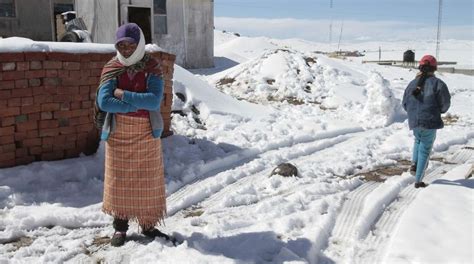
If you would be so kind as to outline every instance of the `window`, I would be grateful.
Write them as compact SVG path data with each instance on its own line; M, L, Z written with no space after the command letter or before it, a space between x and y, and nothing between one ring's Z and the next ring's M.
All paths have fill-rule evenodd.
M167 15L166 4L166 0L155 0L153 1L154 9L153 7L154 16L153 14L154 26L154 33L157 34L167 34Z
M0 17L16 17L15 10L14 0L0 0Z

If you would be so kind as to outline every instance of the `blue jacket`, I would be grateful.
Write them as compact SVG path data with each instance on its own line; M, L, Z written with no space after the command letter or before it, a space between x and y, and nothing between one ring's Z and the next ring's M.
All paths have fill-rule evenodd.
M154 138L158 138L161 136L163 129L163 122L160 111L161 101L163 97L164 83L163 79L153 74L148 74L146 79L147 91L146 93L140 93L125 91L121 100L114 97L114 91L117 86L117 82L116 78L110 80L104 83L99 89L98 95L96 100L99 108L107 113L101 135L101 140L107 140L115 128L115 113L126 113L135 112L139 109L148 110L152 129L152 134Z
M403 107L408 114L409 127L411 130L415 128L436 129L443 128L444 124L441 118L441 113L447 112L450 106L450 99L451 97L447 85L441 80L433 76L431 76L426 79L424 87L421 93L416 96L411 93L416 89L418 78L417 78L410 82L405 91L403 98Z

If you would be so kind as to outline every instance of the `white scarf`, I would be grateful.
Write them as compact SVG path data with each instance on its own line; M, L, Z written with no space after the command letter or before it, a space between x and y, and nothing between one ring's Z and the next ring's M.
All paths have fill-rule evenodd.
M142 31L140 28L140 39L136 49L132 55L127 58L123 57L117 50L117 57L120 63L125 66L130 66L138 62L144 57L145 53L145 39Z

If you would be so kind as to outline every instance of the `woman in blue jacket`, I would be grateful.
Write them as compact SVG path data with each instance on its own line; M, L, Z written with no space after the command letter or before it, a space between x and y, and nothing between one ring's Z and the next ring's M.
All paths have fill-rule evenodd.
M413 132L415 138L413 150L412 165L409 171L416 176L415 188L426 187L426 184L422 181L428 162L431 150L436 137L436 130L444 127L441 114L447 112L450 106L450 94L447 85L433 74L437 69L437 61L432 55L425 55L419 62L419 72L414 80L410 82L405 91L403 98L403 107L408 114L409 127Z
M155 224L162 223L166 213L166 202L164 172L160 137L163 129L163 124L160 112L160 106L163 95L163 81L160 63L145 52L145 40L141 30L134 22L120 26L116 33L116 43L117 55L104 66L97 95L97 108L106 113L104 122L99 124L102 128L101 139L105 141L105 173L103 206L102 210L114 218L113 224L115 232L111 240L112 246L120 246L124 244L130 220L138 222L143 234L153 238L157 236L170 238L155 228Z

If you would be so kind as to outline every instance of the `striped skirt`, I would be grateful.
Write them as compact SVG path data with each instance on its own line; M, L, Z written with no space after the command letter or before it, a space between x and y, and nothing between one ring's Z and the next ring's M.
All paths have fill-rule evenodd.
M106 142L105 157L105 172L103 206L104 212L120 219L136 220L143 229L148 229L163 221L166 214L166 201L161 139L153 138L149 119L115 114L116 126L114 131Z

